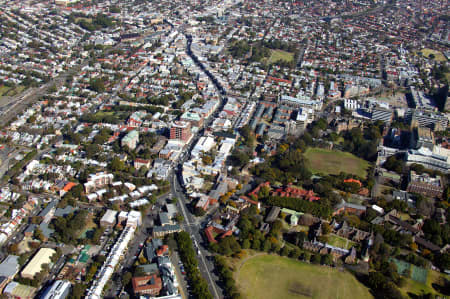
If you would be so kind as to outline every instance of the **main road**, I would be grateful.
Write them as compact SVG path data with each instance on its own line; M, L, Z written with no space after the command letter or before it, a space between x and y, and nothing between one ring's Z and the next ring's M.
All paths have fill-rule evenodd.
M201 231L203 227L202 223L203 219L194 216L188 207L189 201L188 197L184 193L182 185L182 170L183 164L188 158L193 147L204 133L204 129L200 129L193 137L187 145L184 152L174 164L174 167L169 176L169 180L171 187L171 196L177 199L177 207L184 219L182 225L183 229L190 234L194 247L197 251L198 255L199 267L200 272L207 281L211 292L215 298L223 298L224 296L222 291L218 284L219 278L214 272L213 255L208 251L207 244L205 244L201 235ZM220 98L220 104L213 114L204 122L204 128L208 128L225 104L226 100L223 96L224 92L223 88L213 76L197 58L191 51L191 44L192 40L190 36L186 35L187 41L187 53L201 70L207 75L216 88Z

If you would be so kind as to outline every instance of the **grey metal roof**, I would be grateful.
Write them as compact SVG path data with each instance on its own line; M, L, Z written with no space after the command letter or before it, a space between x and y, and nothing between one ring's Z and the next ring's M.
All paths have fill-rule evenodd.
M0 265L0 276L11 277L15 275L18 271L20 266L18 261L20 257L13 255L8 255L2 262Z

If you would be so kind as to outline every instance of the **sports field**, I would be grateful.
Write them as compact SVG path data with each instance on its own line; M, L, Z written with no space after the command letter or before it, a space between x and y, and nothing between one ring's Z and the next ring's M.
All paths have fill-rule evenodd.
M260 255L248 259L236 272L236 279L238 287L245 298L259 299L300 298L314 298L318 299L333 298L345 298L360 299L373 298L366 287L359 283L353 275L345 271L340 271L336 269L316 265L312 265L287 258L273 255Z
M411 275L411 279L420 283L425 284L427 281L428 274L428 270L424 268L416 266L407 262L393 258L389 260L395 263L397 267L397 271L400 275L409 276L409 272Z
M274 63L277 61L282 60L287 62L291 62L293 60L294 56L294 54L293 53L280 50L271 50L271 55L269 59L269 63Z
M343 172L356 175L363 178L366 177L366 170L369 166L369 162L359 158L350 153L338 151L329 150L317 148L308 148L304 155L307 160L308 167L313 174L319 173L328 174L338 174L341 172Z

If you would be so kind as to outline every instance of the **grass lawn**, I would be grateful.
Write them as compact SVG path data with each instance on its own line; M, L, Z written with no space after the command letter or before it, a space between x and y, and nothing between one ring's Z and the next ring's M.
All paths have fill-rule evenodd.
M439 61L445 61L447 60L443 54L439 51L427 48L424 48L424 49L420 51L424 57L429 57L430 53L431 54L435 55L434 60Z
M0 85L0 97L3 96L14 96L22 92L25 88L25 87L21 85L14 87L10 87L2 85L1 87Z
M81 230L79 237L84 239L85 238L90 234L89 233L94 231L97 227L92 216L93 215L89 215L87 219L86 225L83 230Z
M352 241L333 234L329 234L331 235L328 235L328 241L327 243L333 246L345 249L349 249L355 245L355 242Z
M94 114L97 117L102 117L111 116L115 114L115 112L107 111L99 111Z
M92 19L90 18L78 17L76 18L75 19L75 23L76 23L83 20L89 23L92 23Z
M348 272L322 266L312 265L287 258L273 255L260 255L248 259L244 263L235 273L237 285L244 297L245 298L259 299L315 298L319 299L332 298L345 298L360 299L373 298L368 289L358 282L354 276Z
M307 160L308 169L309 168L313 174L321 173L326 174L338 174L342 172L353 174L363 178L367 176L366 170L370 164L366 161L357 157L350 153L338 151L329 150L317 148L308 148L304 155Z
M291 62L293 60L294 56L294 54L293 53L280 50L271 50L271 55L269 59L269 63L274 63L277 61L282 60L287 62Z
M0 96L2 96L7 93L10 89L11 88L3 85L1 86L0 87Z
M400 289L404 295L413 294L418 296L426 293L430 293L444 297L444 295L437 290L432 287L433 284L442 286L443 284L442 278L446 276L445 274L442 274L432 270L428 271L428 276L426 284L421 283L410 279L406 279L406 285ZM447 274L447 279L449 279L448 276Z

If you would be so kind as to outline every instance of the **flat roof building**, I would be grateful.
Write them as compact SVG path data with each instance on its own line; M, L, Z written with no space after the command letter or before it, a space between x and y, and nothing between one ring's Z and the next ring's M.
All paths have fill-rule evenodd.
M188 141L190 138L192 134L191 133L191 124L188 122L180 121L176 121L172 126L170 129L170 139L178 139L184 141Z
M41 299L64 299L68 296L70 292L71 284L69 281L57 280L50 286L49 286L40 298Z
M128 133L123 137L121 142L122 146L126 146L130 149L132 149L132 150L136 148L137 144L139 141L139 133L137 130L133 130Z
M21 274L22 277L25 278L33 279L36 274L42 271L42 265L51 263L51 256L56 252L54 249L48 248L41 248L30 261L22 271Z
M111 227L115 225L116 223L116 217L118 212L113 210L108 209L101 219L100 221L100 225L103 227Z

